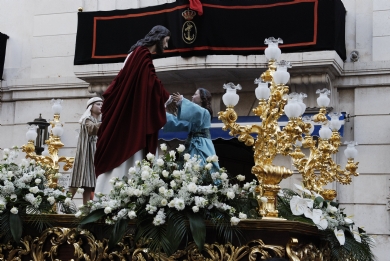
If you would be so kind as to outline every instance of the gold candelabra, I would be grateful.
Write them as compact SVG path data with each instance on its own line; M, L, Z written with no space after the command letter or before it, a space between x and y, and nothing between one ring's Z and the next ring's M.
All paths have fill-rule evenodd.
M53 105L52 107L54 114L53 120L50 122L51 128L50 132L49 139L45 141L46 144L45 149L42 153L42 155L36 155L34 141L37 136L36 130L37 126L33 125L30 126L26 135L28 142L27 144L22 146L22 151L26 153L26 157L34 160L39 163L48 167L54 171L50 171L50 175L48 178L50 185L49 186L53 188L57 187L57 178L56 174L59 170L59 163L61 162L65 163L62 169L66 171L73 167L74 157L58 156L58 150L64 146L60 138L63 133L63 127L60 121L60 113L62 108L61 104L62 100L58 99L56 100L52 100Z
M337 191L324 189L325 184L335 181L348 185L352 180L351 175L357 176L357 165L354 161L358 151L354 148L354 143L350 142L345 152L348 160L345 170L333 161L332 155L338 152L338 148L341 144L341 138L338 131L342 124L337 113L332 114L330 122L325 114L330 101L328 96L331 92L326 89L316 91L321 95L317 100L321 111L313 117L313 121L301 117L307 107L302 101L306 94L289 93L289 87L285 85L289 80L289 74L286 69L291 67L290 63L285 61L276 62L281 53L278 44L283 41L272 37L265 40L268 46L264 52L269 61L267 71L262 74L260 78L255 80L258 85L255 91L259 104L252 112L261 119L260 124L241 126L236 123L238 117L233 107L238 103L239 97L236 93L242 86L231 83L223 85L227 92L223 96L223 101L227 107L225 111L218 112L219 118L224 124L223 130L230 130L229 135L237 136L239 141L243 142L248 146L253 146L255 164L252 168L252 172L257 178L259 182L257 189L257 198L259 205L259 214L264 218L278 218L278 212L276 208L277 193L281 190L279 183L284 179L290 177L293 172L286 167L273 165L273 161L278 154L291 157L296 168L302 175L305 188L320 194L325 198L331 200L335 198ZM321 124L320 135L318 142L310 135L314 128L314 122ZM282 131L278 124L278 119L284 114L290 119ZM301 151L301 147L310 149L308 157ZM257 134L256 139L250 134Z

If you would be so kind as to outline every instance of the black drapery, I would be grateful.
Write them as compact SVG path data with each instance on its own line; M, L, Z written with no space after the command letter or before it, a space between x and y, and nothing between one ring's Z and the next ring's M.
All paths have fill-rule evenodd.
M10 38L7 35L0 32L0 80L3 80L2 76L3 74L5 58L6 48L7 39Z
M284 53L326 50L335 50L342 59L346 59L345 40L345 15L346 11L341 0L202 0L204 14L200 16L195 16L193 20L197 28L197 38L192 44L186 44L182 38L182 28L185 21L181 13L189 7L189 0L179 0L173 3L137 9L90 12L79 12L78 17L78 25L75 56L74 64L109 63L124 61L130 47L138 40L144 37L152 27L159 24L167 27L172 33L169 49L164 53L164 57L175 56L201 56L215 54L235 54L240 55L263 54L266 47L264 39L270 37L282 38L284 42L280 47Z

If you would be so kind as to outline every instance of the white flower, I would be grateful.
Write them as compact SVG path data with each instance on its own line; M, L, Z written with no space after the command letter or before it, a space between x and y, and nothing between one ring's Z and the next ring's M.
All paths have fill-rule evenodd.
M197 185L194 183L192 182L188 184L187 187L188 191L192 193L196 193L197 189Z
M306 189L300 185L295 184L294 183L295 187L297 187L298 190L305 193L309 195L311 195L311 192L307 189Z
M231 223L231 225L237 225L240 221L240 219L236 217L232 217L230 221Z
M352 225L350 227L350 231L352 232L354 237L357 242L361 243L361 238L357 227Z
M70 205L71 203L71 198L66 198L64 202L65 205Z
M160 203L162 206L166 206L168 203L166 199L164 199L166 198L162 199Z
M164 187L160 187L159 189L159 193L162 194L164 194L166 192L166 188Z
M181 144L180 144L178 148L176 150L180 153L184 151L185 150L185 146Z
M163 142L160 146L160 148L162 151L166 151L167 149L167 145L164 143Z
M340 229L341 230L337 230L337 228L335 228L334 231L334 233L340 244L340 245L344 245L345 243L345 236L344 231Z
M39 192L39 188L36 186L32 187L28 190L32 193L35 194L38 192Z
M5 155L8 155L10 151L8 148L5 148L3 151Z
M223 180L227 180L228 179L228 175L226 173L222 173L220 176L221 179Z
M47 200L52 206L55 202L55 198L52 196L51 196L47 198Z
M82 188L78 188L76 192L76 193L83 194L84 193L84 189Z
M305 211L307 207L307 204L305 200L298 196L293 196L290 202L290 207L293 214L298 216L304 214Z
M10 179L14 176L13 172L12 171L8 171L7 178Z
M58 179L63 175L60 173L56 173L54 176L54 178Z
M236 194L232 191L228 191L226 195L229 199L234 199L235 195Z
M169 176L169 172L165 170L163 170L162 173L163 177L168 177Z
M191 155L187 153L185 153L184 156L183 156L185 161L188 161L191 157Z
M38 178L34 180L36 181L35 182L36 184L40 184L42 181L42 180Z
M134 212L136 211L129 211L128 213L128 217L131 219L133 219L137 217L136 213Z
M192 209L194 213L200 212L199 211L199 207L197 206L193 206Z
M18 214L18 209L15 207L14 207L9 211L13 214Z
M240 174L236 176L237 180L240 181L244 181L245 180L245 176Z
M11 194L10 197L11 202L12 201L16 201L17 199L17 195L15 194Z
M352 219L348 218L344 218L345 223L346 225L350 225L354 223L354 221Z
M247 215L241 212L239 214L239 218L242 219L247 219Z
M155 157L152 153L148 153L146 156L146 158L150 161L152 161Z
M335 213L336 213L338 209L336 207L332 206L331 206L329 203L327 207L327 212L330 213L334 214Z
M146 180L150 178L150 174L149 171L142 171L141 175L141 179L145 181Z
M210 170L212 167L213 166L212 163L209 163L205 165L205 169Z
M170 150L172 151L169 151L169 154L173 161L174 160L177 158L175 156L176 154L174 150Z
M160 158L156 161L156 162L159 167L160 165L160 167L164 165L164 160Z
M136 173L136 171L135 167L131 167L131 169L130 167L128 172L131 176L132 175Z
M175 178L179 178L181 174L179 170L174 170L172 174L173 177Z
M81 216L82 214L82 212L81 211L77 211L75 214L76 219L77 218Z
M328 222L325 216L323 215L322 214L320 220L318 224L316 224L317 226L320 230L324 230L327 229L328 225Z
M142 191L138 189L135 189L133 193L134 195L138 197L142 195Z
M213 155L212 157L211 155L211 161L214 162L218 162L218 156L217 155Z
M313 209L312 212L311 218L316 225L320 223L322 215L322 210L320 209ZM306 214L305 215L306 217Z
M174 188L176 187L176 183L173 179L170 183L170 185L173 189Z
M182 211L185 207L185 204L183 199L175 198L175 208L180 211L181 209Z
M112 212L112 208L110 207L106 207L104 210L105 213L108 214Z

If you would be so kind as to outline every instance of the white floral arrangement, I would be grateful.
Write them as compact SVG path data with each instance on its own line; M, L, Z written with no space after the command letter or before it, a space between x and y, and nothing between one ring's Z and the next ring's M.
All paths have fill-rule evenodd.
M340 208L338 203L324 199L320 194L309 190L300 185L294 184L298 191L298 193L288 189L281 190L279 194L278 208L280 215L289 220L293 220L307 222L314 224L317 228L323 232L323 240L330 244L334 260L374 260L371 248L375 242L373 238L368 235L361 227L357 227L353 220L343 212L344 209Z
M237 180L237 184L231 184L228 175L223 168L218 172L210 173L213 161L218 161L218 157L214 155L207 158L207 162L204 166L195 154L194 158L187 154L182 155L185 147L181 145L175 150L168 151L166 144L159 146L165 154L159 157L149 153L144 160L136 162L135 166L129 169L128 176L121 179L115 178L110 181L113 187L109 195L104 195L98 192L94 193L99 199L95 201L89 201L86 206L81 206L75 217L82 217L81 225L103 218L106 224L126 227L130 219L137 219L137 227L136 238L152 238L152 240L161 242L152 242L150 248L155 251L161 251L160 246L165 253L173 253L187 231L179 230L187 227L186 222L190 223L191 233L200 250L203 246L205 237L205 225L204 220L211 220L218 223L223 223L227 226L237 225L241 220L247 218L247 214L237 210L244 205L240 200L248 202L252 199L255 206L258 204L254 198L254 191L257 184L256 180L240 185L245 179L244 175L239 175L233 179ZM123 237L123 233L114 235L115 240L110 239L111 247ZM156 238L157 230L163 230L167 238ZM176 160L177 153L184 158L182 162ZM175 226L169 223L175 221ZM114 226L113 231L119 231ZM175 234L182 235L176 238ZM169 232L165 227L170 227Z
M71 202L71 198L68 197L62 188L50 188L47 178L47 169L38 164L33 160L22 159L19 164L15 163L18 156L18 147L12 148L3 150L3 159L0 165L0 229L2 232L2 241L9 241L12 237L15 242L19 242L22 232L22 217L28 214L34 214L53 213L53 206L57 203L62 203L68 206ZM39 223L39 215L36 215L38 223ZM57 177L61 174L57 173Z

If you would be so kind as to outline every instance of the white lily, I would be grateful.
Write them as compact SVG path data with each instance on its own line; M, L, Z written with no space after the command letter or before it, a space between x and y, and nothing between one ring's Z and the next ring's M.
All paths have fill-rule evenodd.
M344 231L340 229L341 230L337 230L337 228L335 228L334 231L335 235L338 240L340 244L340 245L344 245L345 243L345 236Z
M351 231L354 237L354 238L357 242L361 243L361 239L358 229L358 227L351 225L350 227L350 231Z
M290 207L293 214L298 216L304 214L304 213L307 208L307 203L305 200L298 196L293 196L290 202Z
M328 226L328 222L324 215L321 215L320 220L318 224L316 224L319 229L321 230L325 230Z
M296 184L294 184L296 188L300 191L305 193L306 194L311 195L311 193L307 188L306 190L303 186Z

